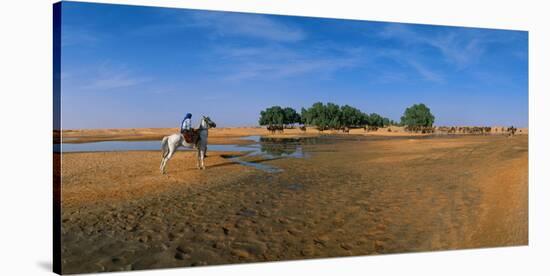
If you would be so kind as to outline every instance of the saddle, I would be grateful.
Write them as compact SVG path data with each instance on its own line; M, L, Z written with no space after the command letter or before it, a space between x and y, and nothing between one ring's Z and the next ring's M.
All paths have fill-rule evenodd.
M182 133L183 136L185 141L190 144L196 144L198 140L199 136L199 134L198 130L194 129L190 129L192 130L184 130Z

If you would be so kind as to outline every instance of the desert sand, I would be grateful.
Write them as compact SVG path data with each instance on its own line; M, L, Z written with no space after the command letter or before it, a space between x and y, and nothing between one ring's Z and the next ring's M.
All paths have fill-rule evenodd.
M160 151L70 153L54 156L62 161L62 256L64 273L110 271L331 257L502 246L527 245L528 238L528 135L507 137L503 135L473 136L371 136L351 135L322 135L317 143L303 144L303 150L309 154L306 158L259 159L253 161L280 167L284 172L270 173L238 164L224 157L235 153L209 152L204 171L196 170L195 152L178 152L170 162L167 176L159 173ZM248 135L263 135L266 131L258 128L257 132L219 129L211 132L213 144ZM73 137L75 141L94 141L113 138L113 131L63 133L64 138ZM176 129L135 134L123 129L120 139L149 139L172 133Z
M63 143L77 143L107 141L122 141L145 140L161 140L164 136L179 132L177 128L121 128L117 129L89 129L63 130L62 134L63 138ZM216 144L235 144L244 143L246 142L237 138L254 135L274 137L292 137L315 136L322 134L343 135L348 135L340 131L332 130L328 130L321 132L312 127L307 127L305 131L301 131L299 128L285 129L284 133L271 133L264 127L235 127L231 128L215 128L210 130L209 137L209 143ZM405 132L404 127L394 126L380 128L375 131L366 131L362 128L350 129L349 134L372 136L425 136L429 134ZM492 127L492 131L496 134L502 134L502 126ZM528 128L519 128L517 134L519 135L528 133ZM57 131L54 135L54 140L59 144L59 134Z

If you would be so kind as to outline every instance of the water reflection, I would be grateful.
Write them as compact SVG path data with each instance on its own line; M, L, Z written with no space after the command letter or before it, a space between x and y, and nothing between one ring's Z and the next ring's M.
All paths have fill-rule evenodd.
M294 157L299 158L304 157L304 153L303 153L301 145L296 141L289 141L282 139L277 139L277 140L262 138L260 141L260 149L261 153L267 156L274 157Z
M316 137L284 138L280 138L253 136L247 136L240 139L252 141L252 144L244 145L231 144L223 145L208 145L208 151L244 152L246 155L238 156L231 156L225 157L239 164L256 168L266 172L272 173L281 172L282 169L263 163L263 162L282 158L305 158L307 155L302 146L326 142L329 140ZM54 144L54 152L88 152L113 151L160 150L160 141L104 141L100 142L79 143L77 144L70 143ZM177 150L192 150L181 147Z
M307 157L302 148L302 143L306 140L299 138L275 138L255 136L248 136L241 139L253 141L253 144L241 147L248 153L246 155L239 157L230 157L231 160L242 165L253 167L260 170L271 173L281 172L283 170L261 162L282 158L302 158Z
M255 142L254 144L245 146L253 151L250 155L262 155L270 158L287 157L301 158L306 157L306 155L303 149L303 145L310 145L322 143L318 137L282 138L276 137L247 136L242 138L245 140L250 140Z

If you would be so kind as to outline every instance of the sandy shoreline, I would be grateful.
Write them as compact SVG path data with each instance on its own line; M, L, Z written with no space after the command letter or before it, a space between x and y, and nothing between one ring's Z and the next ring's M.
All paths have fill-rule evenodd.
M63 143L79 143L109 141L132 141L161 140L164 136L179 132L177 128L121 128L117 129L92 129L66 130L62 131ZM285 137L303 137L325 135L349 135L340 131L329 130L321 132L313 128L307 128L305 132L297 128L291 129L287 129L282 133L271 133L264 127L235 127L231 128L218 128L210 129L209 134L209 142L213 144L245 144L249 142L239 139L246 136ZM427 134L407 132L402 127L391 126L368 132L361 128L351 129L349 134L355 135L396 137L409 136L428 136L434 134ZM517 134L521 135L529 133L527 128L519 128ZM502 134L501 127L493 127L495 134ZM53 141L60 142L57 136Z
M160 153L155 151L73 153L53 156L62 159L62 234L63 267L65 273L125 270L249 262L423 251L527 244L527 150L528 135L511 137L495 136L436 137L432 139L419 138L331 140L302 146L310 157L256 161L282 168L284 173L270 173L237 164L223 157L224 152L210 152L206 171L197 171L193 152L178 152L168 167L168 175L159 175Z

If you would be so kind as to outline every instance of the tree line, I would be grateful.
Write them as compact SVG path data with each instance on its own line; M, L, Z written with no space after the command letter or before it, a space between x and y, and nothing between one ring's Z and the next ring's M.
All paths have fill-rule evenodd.
M296 124L314 126L320 130L367 127L365 126L382 127L392 125L396 125L414 127L431 127L435 119L430 110L425 104L416 104L406 109L402 117L400 122L396 122L380 115L376 113L372 113L368 114L354 107L347 105L340 106L330 102L325 104L321 102L317 102L308 108L302 108L300 114L294 109L289 107L273 106L266 109L260 112L259 124L271 128L276 127L281 128L290 127Z

